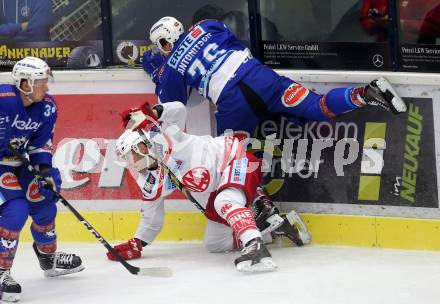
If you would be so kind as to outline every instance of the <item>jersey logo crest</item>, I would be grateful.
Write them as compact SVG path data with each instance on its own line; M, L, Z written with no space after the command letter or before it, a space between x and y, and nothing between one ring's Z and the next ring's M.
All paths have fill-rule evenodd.
M196 167L189 170L191 171L186 172L182 179L182 181L186 188L187 188L191 191L196 192L201 192L206 191L210 183L210 176L209 172L206 168L202 167Z
M309 93L308 89L296 83L293 83L285 90L281 99L282 103L287 107L295 107L299 105L307 97Z
M26 194L26 197L29 201L34 202L39 202L45 199L39 192L39 188L38 183L35 179L29 184Z
M20 190L22 189L20 184L16 175L10 172L4 172L0 177L0 184L2 188L9 190Z

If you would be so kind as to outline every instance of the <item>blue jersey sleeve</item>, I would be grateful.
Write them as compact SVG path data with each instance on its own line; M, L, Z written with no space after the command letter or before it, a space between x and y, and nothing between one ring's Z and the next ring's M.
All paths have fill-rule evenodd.
M181 102L186 105L188 98L188 89L185 83L185 79L173 70L169 69L162 79L161 77L156 87L156 94L159 98L159 102L163 103L177 101Z
M29 159L31 164L35 166L39 164L47 164L52 165L52 156L53 140L55 124L57 117L57 109L56 104L54 100L51 96L47 95L41 105L42 107L42 115L44 118L42 125L38 129L32 137L31 137L27 146L27 151L29 155Z
M12 125L15 115L17 99L17 94L13 90L11 85L0 84L0 142L0 163L4 156L12 156L12 153L8 151L8 146L11 142L12 136Z

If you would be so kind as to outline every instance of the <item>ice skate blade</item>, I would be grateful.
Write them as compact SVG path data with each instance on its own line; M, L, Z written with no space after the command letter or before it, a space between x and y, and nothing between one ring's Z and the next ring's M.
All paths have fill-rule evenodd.
M162 277L171 277L173 274L172 269L171 269L167 267L154 267L150 268L140 268L139 273L138 271L137 275L145 276Z
M404 113L407 112L407 107L403 100L399 97L394 97L391 102L395 110L400 113Z
M307 227L301 218L295 211L290 211L286 216L286 217L290 224L296 227L299 233L299 236L303 243L303 245L306 245L311 243L311 236L307 228Z
M20 294L18 293L9 293L3 292L1 296L1 300L0 303L3 302L18 302L20 299Z
M79 272L85 269L86 268L82 265L72 269L60 270L53 269L47 270L44 271L44 276L49 278L61 276Z
M236 265L237 270L240 272L248 273L265 272L275 271L277 268L277 266L273 261L271 257L261 258L260 262L252 265L252 261L244 261Z

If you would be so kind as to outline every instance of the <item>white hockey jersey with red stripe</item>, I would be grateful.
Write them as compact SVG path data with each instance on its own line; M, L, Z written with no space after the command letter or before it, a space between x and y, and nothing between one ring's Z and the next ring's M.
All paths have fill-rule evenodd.
M185 186L204 208L210 194L216 191L221 181L221 175L225 168L239 153L243 153L239 141L232 137L223 136L219 137L190 135L183 131L186 117L186 107L179 102L162 103L163 111L159 120L161 127L150 130L147 134L154 147L154 154L159 157ZM163 169L159 166L157 170L140 173L136 179L138 186L142 189L144 201L153 201L166 196L175 190L176 186L171 183L169 176L164 176Z

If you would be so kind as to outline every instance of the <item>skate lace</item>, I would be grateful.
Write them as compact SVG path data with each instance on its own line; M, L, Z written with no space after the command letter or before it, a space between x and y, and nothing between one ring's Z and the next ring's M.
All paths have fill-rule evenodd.
M57 264L66 265L67 265L71 264L74 257L74 254L72 254L60 253L57 259Z
M260 244L259 242L255 240L256 241L250 241L249 245L245 246L242 250L242 251L244 254L248 254L254 252L258 250L260 246Z
M17 283L10 275L10 271L8 270L3 273L1 278L2 282L2 285L8 286L17 285Z
M369 101L368 104L376 106L380 106L381 107L388 111L390 111L390 107L386 101L378 101L374 100L376 101Z

